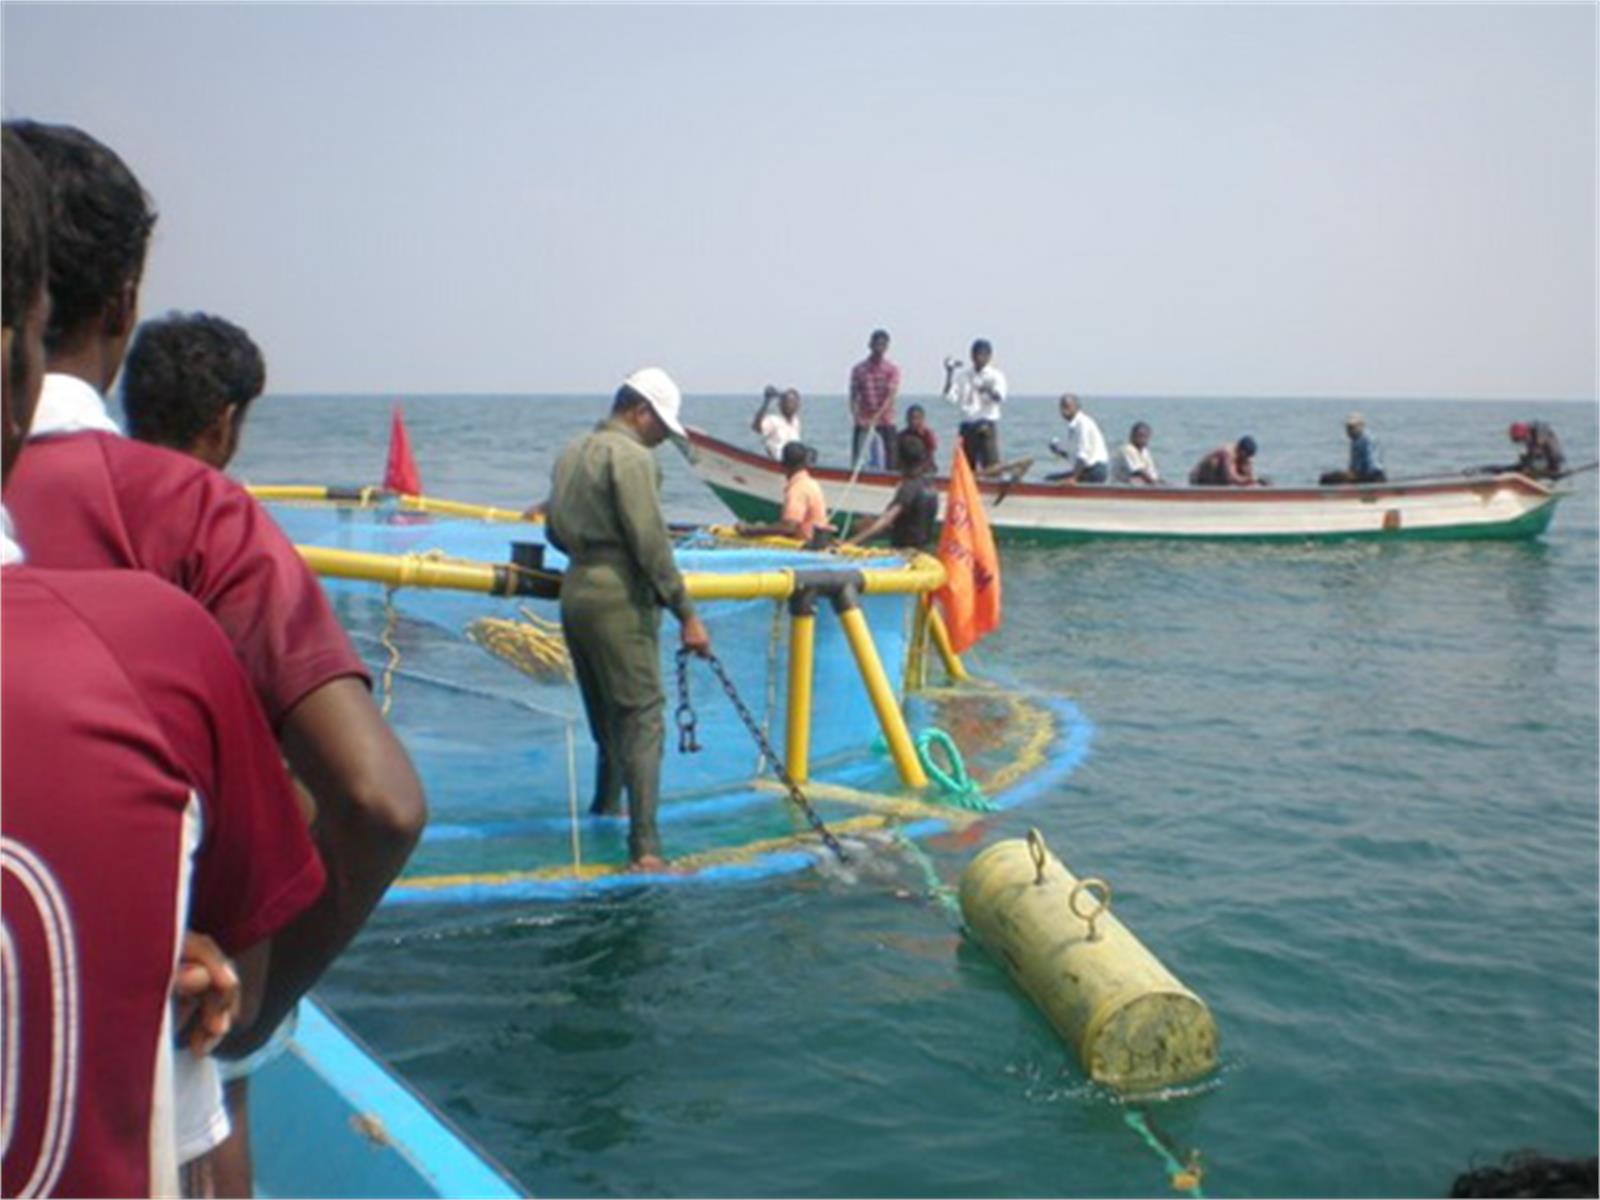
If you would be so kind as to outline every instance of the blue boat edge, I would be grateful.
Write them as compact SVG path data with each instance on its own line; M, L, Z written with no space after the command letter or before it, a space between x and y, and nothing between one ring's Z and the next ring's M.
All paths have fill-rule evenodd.
M251 1076L250 1128L258 1197L453 1197L516 1198L530 1194L502 1167L386 1065L357 1036L312 997L301 1003L298 1026L285 1052Z

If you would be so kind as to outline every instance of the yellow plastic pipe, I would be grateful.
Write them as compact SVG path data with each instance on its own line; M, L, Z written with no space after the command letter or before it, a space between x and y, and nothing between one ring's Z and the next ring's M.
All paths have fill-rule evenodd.
M1073 1050L1090 1079L1135 1095L1197 1078L1215 1068L1218 1039L1214 1021L1204 1002L1184 985L1110 912L1110 887L1100 880L1080 880L1054 856L1034 830L1027 839L1007 839L985 849L965 868L960 885L960 904L966 926L1026 991Z
M797 783L805 783L809 777L809 755L814 668L815 612L810 608L803 612L794 612L791 616L785 752L785 767L791 779Z
M387 555L315 546L296 546L303 559L319 575L374 582L397 587L445 588L499 595L509 594L510 567L484 563L430 559L414 555Z
M890 754L905 785L919 790L927 786L928 780L916 753L914 745L892 687L885 672L871 636L870 628L860 608L852 605L839 610L839 619L887 742Z
M959 656L954 649L950 639L948 630L937 607L930 603L929 608L929 628L949 678L955 681L965 681L971 679Z

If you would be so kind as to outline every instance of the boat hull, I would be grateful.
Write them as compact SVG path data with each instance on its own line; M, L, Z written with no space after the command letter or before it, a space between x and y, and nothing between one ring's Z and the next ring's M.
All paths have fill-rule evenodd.
M994 536L1012 543L1069 543L1108 539L1282 541L1520 539L1537 536L1548 527L1561 494L1516 473L1472 478L1442 478L1403 483L1305 488L1245 488L1152 487L1105 485L1069 487L1035 483L981 484ZM694 471L739 518L752 521L773 521L781 508L783 475L775 463L691 430ZM863 473L853 482L845 471L817 467L814 471L837 525L849 513L853 525L887 508L899 480L893 476Z

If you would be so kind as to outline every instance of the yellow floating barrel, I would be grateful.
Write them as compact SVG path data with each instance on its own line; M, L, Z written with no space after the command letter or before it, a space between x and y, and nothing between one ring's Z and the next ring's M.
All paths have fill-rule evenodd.
M1078 879L1048 850L1035 829L1027 839L1008 839L988 847L969 864L960 881L960 905L968 929L1000 960L1077 1053L1086 1075L1121 1091L1141 1092L1198 1078L1216 1067L1217 1032L1207 1005L1188 989L1110 912L1111 889L1100 879Z

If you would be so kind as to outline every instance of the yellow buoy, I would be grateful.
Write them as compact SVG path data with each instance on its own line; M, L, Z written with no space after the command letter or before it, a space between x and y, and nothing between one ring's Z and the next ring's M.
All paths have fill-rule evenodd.
M1075 1051L1089 1078L1124 1091L1141 1092L1198 1078L1216 1067L1217 1032L1207 1005L1188 989L1110 912L1111 891L1103 880L1078 878L1047 849L1036 829L1025 839L1008 839L988 847L967 866L960 883L960 905L968 929L1009 971Z

